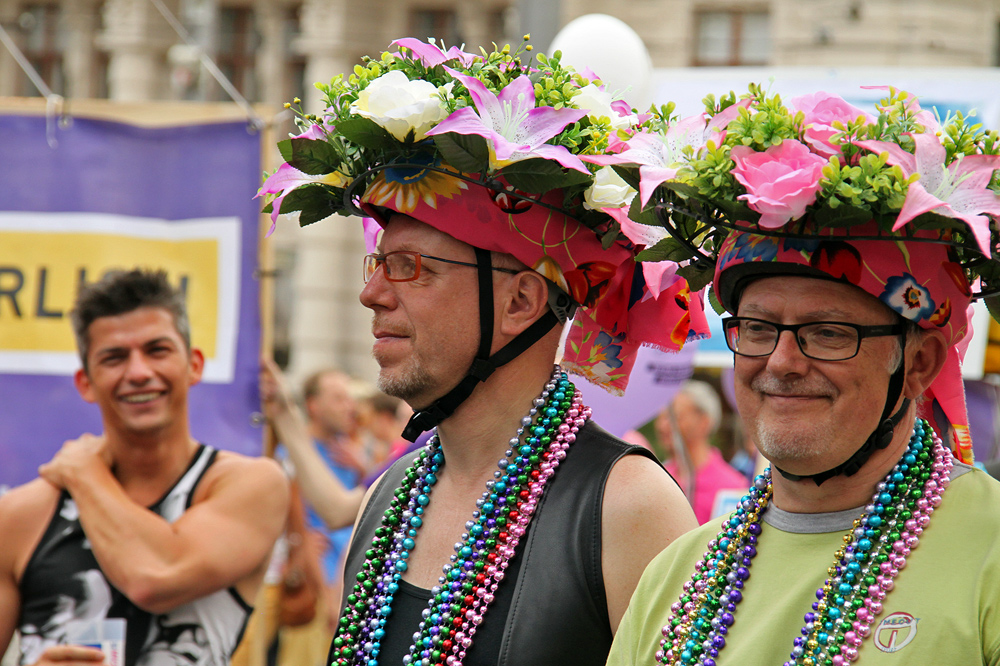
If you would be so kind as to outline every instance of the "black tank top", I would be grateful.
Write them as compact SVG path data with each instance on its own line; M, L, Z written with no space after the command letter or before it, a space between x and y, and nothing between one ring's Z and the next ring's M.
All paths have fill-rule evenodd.
M604 488L612 466L625 455L643 455L655 460L649 450L624 443L591 422L586 423L550 483L487 612L463 663L467 666L604 666L612 640L601 562L601 519ZM379 656L380 666L399 666L408 651L431 592L403 582L394 598L392 613L386 625ZM345 563L345 594L350 590L365 559L365 554L394 491L415 456L405 456L390 468L365 508Z
M120 618L126 620L125 666L226 666L238 642L252 608L244 602L235 589L222 590L160 615L153 615L139 608L108 582L101 571L80 523L77 507L69 493L63 490L52 519L30 559L20 582L21 605L18 623L22 666L33 664L47 647L68 642L79 627L97 620ZM196 487L218 453L214 448L200 445L189 467L175 485L150 509L172 523L189 507Z

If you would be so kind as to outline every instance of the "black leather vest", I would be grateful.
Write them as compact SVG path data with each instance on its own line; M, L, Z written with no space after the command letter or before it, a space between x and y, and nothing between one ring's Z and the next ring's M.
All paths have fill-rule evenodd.
M601 563L601 519L604 488L612 466L625 455L643 455L655 460L651 452L615 438L590 421L582 428L549 484L527 532L518 547L518 576L504 579L469 652L465 665L492 664L499 666L604 666L612 641ZM350 591L384 511L414 456L408 454L390 468L365 507L345 563L345 591ZM495 657L475 648L481 644L501 646ZM410 619L394 612L389 622L406 622ZM417 628L418 614L404 634L410 636ZM382 666L397 666L382 659Z

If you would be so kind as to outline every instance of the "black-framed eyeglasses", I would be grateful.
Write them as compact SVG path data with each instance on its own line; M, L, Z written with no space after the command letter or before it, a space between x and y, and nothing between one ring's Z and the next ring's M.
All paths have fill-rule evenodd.
M384 275L387 280L393 282L403 282L415 280L419 277L421 269L421 259L429 259L450 264L473 267L478 267L478 263L473 263L447 259L423 254L413 251L400 250L381 254L373 253L365 255L363 266L363 278L366 285L380 266L384 267ZM493 270L516 275L520 270L491 266Z
M786 330L792 332L803 355L816 360L832 361L849 360L858 354L862 338L904 334L905 324L877 325L867 326L844 322L819 321L792 325L787 325L754 318L737 316L722 318L727 346L736 354L748 357L760 357L769 355L775 350L781 333Z

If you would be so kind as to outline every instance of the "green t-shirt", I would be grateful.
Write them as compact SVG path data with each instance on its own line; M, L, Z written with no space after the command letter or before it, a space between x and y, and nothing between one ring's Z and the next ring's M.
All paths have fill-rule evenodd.
M925 531L883 602L884 610L871 624L871 634L859 648L859 663L866 665L922 665L963 666L1000 664L1000 484L981 471L956 462L951 483ZM862 508L827 514L793 514L771 507L765 511L763 529L734 622L716 661L719 666L780 666L789 660L794 638L799 635L818 588L823 585L834 554ZM715 520L679 538L652 561L643 574L617 632L607 666L652 666L673 604L722 523Z

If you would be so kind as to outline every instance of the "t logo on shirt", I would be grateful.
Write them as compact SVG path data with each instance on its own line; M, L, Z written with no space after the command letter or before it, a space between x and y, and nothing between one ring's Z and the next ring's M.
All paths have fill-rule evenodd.
M917 625L920 620L905 612L896 612L884 617L873 632L873 641L876 647L883 652L892 653L900 650L911 642L917 633Z

